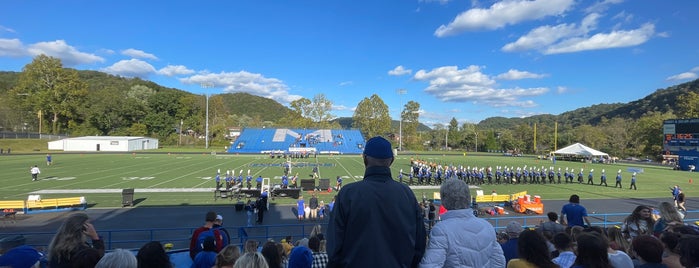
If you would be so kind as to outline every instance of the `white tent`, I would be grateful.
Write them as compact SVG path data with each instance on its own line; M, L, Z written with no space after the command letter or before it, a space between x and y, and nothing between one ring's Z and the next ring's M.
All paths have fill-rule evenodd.
M591 148L584 145L580 143L576 143L563 148L558 150L553 153L559 155L565 155L572 156L570 155L581 156L601 156L608 157L608 154Z

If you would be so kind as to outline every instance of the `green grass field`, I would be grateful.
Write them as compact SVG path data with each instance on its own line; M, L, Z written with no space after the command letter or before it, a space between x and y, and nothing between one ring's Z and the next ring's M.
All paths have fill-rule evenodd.
M32 194L41 194L42 198L85 196L91 207L121 207L121 188L135 188L139 206L226 204L234 201L213 199L213 192L205 190L214 187L214 178L217 169L249 172L255 177L259 175L271 179L272 184L280 184L284 159L272 159L263 155L240 155L192 153L88 153L82 154L52 153L54 165L46 166L44 154L0 155L0 180L3 186L0 190L2 200L21 200ZM495 189L501 195L527 190L531 195L539 195L545 200L567 199L573 192L586 199L670 197L669 187L678 184L690 196L697 191L695 182L699 174L672 170L666 166L644 165L640 163L628 164L593 164L559 161L554 165L551 161L525 157L508 157L497 155L435 155L399 155L392 167L395 178L401 168L408 173L410 157L437 162L443 165L484 166L526 166L585 169L585 182L589 168L595 169L595 182L599 183L600 170L606 169L609 187L574 184L516 185L480 185L486 194ZM362 179L364 167L360 156L322 156L316 158L290 160L295 164L292 173L297 173L300 179L310 178L312 165L320 165L320 178L329 178L332 186L336 176L343 176L345 185ZM644 173L638 173L638 191L628 189L631 174L627 168L642 168ZM40 181L32 182L28 169L36 163L41 169ZM615 174L620 168L623 172L623 189L613 188ZM416 196L421 199L423 194L430 198L438 191L436 187L432 189L415 189ZM295 203L294 199L278 198L272 203L287 204ZM319 198L328 202L335 193L322 192Z

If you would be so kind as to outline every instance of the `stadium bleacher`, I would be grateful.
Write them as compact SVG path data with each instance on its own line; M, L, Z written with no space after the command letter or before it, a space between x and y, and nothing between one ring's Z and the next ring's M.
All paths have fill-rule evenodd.
M281 128L277 129L269 128L244 128L237 140L228 148L228 153L253 154L284 153L299 152L326 154L362 154L365 139L359 130L319 129L301 129Z

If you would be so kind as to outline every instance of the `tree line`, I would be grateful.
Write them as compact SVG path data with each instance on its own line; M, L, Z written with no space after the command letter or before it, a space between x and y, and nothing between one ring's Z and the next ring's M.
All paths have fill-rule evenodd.
M351 118L338 118L332 114L333 102L321 93L310 99L302 98L294 101L287 107L273 100L244 93L215 94L210 96L198 95L136 78L125 78L94 71L80 71L64 67L59 59L40 54L19 73L0 72L0 131L31 132L77 135L147 136L157 138L165 145L201 146L204 142L207 97L209 110L209 129L211 145L229 145L229 127L349 128L357 128L367 137L382 135L391 138L395 146L408 150L514 151L531 154L544 154L575 142L579 142L616 156L658 157L662 152L662 122L667 119L699 117L699 80L659 90L643 99L626 104L599 104L556 115L540 115L524 118L492 117L477 123L459 123L455 117L448 123L435 125L431 130L420 129L420 103L411 99L401 107L400 118L391 118L388 106L376 93L359 101Z

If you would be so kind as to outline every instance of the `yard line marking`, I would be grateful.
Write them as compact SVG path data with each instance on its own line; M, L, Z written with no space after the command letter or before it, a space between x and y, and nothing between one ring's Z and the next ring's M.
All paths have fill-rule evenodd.
M30 192L30 194L88 194L111 193L122 193L122 189L55 189L51 190L41 190ZM213 192L216 188L137 188L133 190L136 193L190 193Z
M341 163L339 160L340 159L335 158L335 160L341 168L345 170L349 176L349 177L354 179L353 180L354 182L358 181L356 180L356 176L355 175L351 175L353 174L343 165Z

